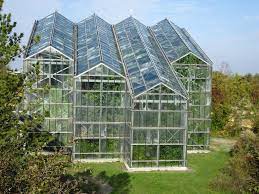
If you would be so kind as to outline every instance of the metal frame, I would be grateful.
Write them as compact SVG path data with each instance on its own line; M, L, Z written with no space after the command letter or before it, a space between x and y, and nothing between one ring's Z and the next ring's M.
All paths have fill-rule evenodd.
M39 63L40 67L39 79L33 85L33 87L37 88L39 92L36 94L39 96L34 96L32 95L28 96L28 100L32 102L35 97L41 99L36 106L31 109L32 112L39 112L46 115L44 123L44 130L55 136L56 138L55 140L58 145L57 147L61 146L67 148L71 150L72 146L73 134L72 126L73 120L73 105L71 100L73 92L73 85L74 67L72 60L57 52L55 48L50 47L49 49L44 49L44 51L37 53L31 57L25 59L24 64L24 71L28 71L33 68L34 64ZM52 59L53 54L57 56L58 55L60 59ZM53 147L47 144L46 149ZM48 90L44 89L47 87L51 88Z
M128 128L124 126L130 125L130 121L124 120L128 117L125 116L127 109L130 109L131 98L128 91L128 87L125 80L125 77L116 73L105 65L101 63L94 68L78 77L75 77L74 81L76 86L74 92L75 96L74 104L75 116L76 120L74 123L74 132L75 139L80 145L75 144L73 156L76 160L89 160L95 158L106 159L110 160L112 158L121 158L123 154L124 138L124 131ZM87 152L87 150L83 143L84 141L88 142L89 146L93 140L95 145L99 144L92 152L90 147ZM116 131L116 136L110 136L107 134L108 127L113 127L111 131ZM113 148L105 146L104 142L114 143ZM119 115L115 111L122 111L122 118L119 119ZM107 118L107 111L111 111L112 117ZM89 116L78 117L79 114L84 115L85 113ZM98 109L98 114L94 117L91 115L95 115ZM108 91L107 87L112 87ZM98 84L97 88L93 87ZM108 149L115 149L112 151Z
M161 84L141 96L133 99L132 110L132 118L131 147L131 154L129 162L126 164L131 168L137 168L142 169L142 167L153 169L160 168L171 168L175 166L186 166L187 164L186 154L187 114L187 100L173 91L169 92L163 83ZM157 148L154 152L156 156L150 157L150 148ZM178 118L174 116L172 120L167 118L170 114L180 114ZM156 134L156 139L151 141L152 136L150 136L154 131ZM182 108L178 109L173 105L180 104ZM157 96L158 100L150 100L148 99ZM166 93L162 92L163 88L166 88ZM181 137L177 137L177 133L181 133ZM169 141L176 137L175 142ZM166 134L166 144L163 139ZM179 147L179 153L175 152ZM168 155L164 155L166 149ZM175 98L182 99L179 101L175 99ZM143 106L136 108L136 105ZM153 115L150 119L149 114ZM169 110L163 110L167 107ZM172 106L170 111L170 104ZM162 148L163 152L160 152ZM156 123L153 122L155 119ZM145 149L143 153L143 148ZM176 125L180 124L180 126Z
M72 160L77 161L95 162L112 161L124 161L127 168L133 171L166 170L186 170L187 162L187 149L198 150L207 150L209 145L209 127L205 129L205 123L210 123L210 117L205 115L205 109L209 113L211 100L211 65L192 52L191 49L176 29L172 26L179 37L190 51L176 60L170 61L152 28L145 26L131 17L122 22L132 22L140 41L143 46L137 49L144 49L150 60L149 68L153 68L159 79L153 77L157 82L153 82L143 91L134 92L127 65L124 60L124 55L118 32L117 25L110 25L94 14L93 16L100 58L100 62L94 64L80 73L76 72L78 52L78 26L73 24L73 57L66 56L61 51L50 45L29 56L24 61L24 71L33 68L33 64L40 61L40 79L32 86L42 91L43 83L50 85L51 90L39 97L42 99L41 106L30 111L48 111L50 115L45 118L44 130L54 135L61 135L67 139L67 144L61 144L72 150ZM121 65L122 72L115 71L118 67L114 61L110 64L104 61L103 53L108 52L101 45L103 34L108 31L111 38L110 30L113 35L112 46L108 45L111 56L115 46L118 52L113 60L117 60ZM176 62L191 54L201 60L202 64L180 64ZM191 70L207 69L206 77L199 77ZM134 57L139 71L143 70L136 59L145 56L133 52ZM197 141L187 136L205 136L203 144ZM123 29L131 50L133 48L129 33ZM50 43L51 45L56 21L54 16ZM28 100L32 101L36 96L29 96ZM32 34L28 43L32 45ZM188 71L187 75L180 74L183 71ZM144 74L140 73L145 84ZM36 22L31 33L34 34ZM205 82L205 87L198 83ZM198 95L195 100L192 95ZM203 122L203 128L198 125ZM187 36L187 32L180 32ZM113 70L112 64L117 66ZM195 46L192 40L187 39ZM69 95L68 99L64 94ZM191 88L197 85L195 89Z
M186 88L189 94L189 104L188 108L189 112L188 121L188 150L209 150L209 141L211 121L210 113L211 107L211 81L212 67L192 53L185 56L192 54L196 57L201 60L202 64L189 64L177 63L177 61L170 64L175 68L183 82L187 83ZM200 71L198 70L203 70L207 73L202 77L197 76L196 71ZM201 82L206 85L197 85L197 87L193 87L196 82ZM187 75L180 74L184 70L188 71Z

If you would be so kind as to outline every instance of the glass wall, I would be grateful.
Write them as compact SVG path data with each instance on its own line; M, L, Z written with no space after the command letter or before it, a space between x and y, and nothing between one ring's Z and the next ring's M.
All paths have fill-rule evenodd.
M184 98L177 94L176 94L166 87L161 85L133 100L132 115L131 145L131 153L130 160L127 160L129 167L165 167L186 166L186 138L187 116L187 102Z
M74 158L77 159L112 159L110 158L120 159L124 151L125 137L129 136L130 118L131 116L130 111L131 99L126 84L125 79L104 66L100 65L94 69L75 79L74 112L75 116L74 127L75 142L74 149Z
M211 119L210 115L211 109L211 67L191 54L179 60L172 65L178 73L187 90L189 94L189 102L188 131L188 149L192 150L209 149L209 134L211 126Z
M43 130L48 132L54 135L55 139L46 146L46 148L52 150L52 148L65 147L70 148L72 147L73 127L72 123L73 119L72 99L73 95L73 61L69 60L53 50L49 49L39 54L37 54L32 58L28 59L25 63L24 70L27 71L32 68L36 68L38 63L39 69L39 75L33 87L37 89L36 95L30 95L29 100L31 103L31 112L39 112L45 115L44 125Z
M212 62L193 39L186 30L176 25L167 19L165 19L150 28L156 38L163 51L168 59L172 63L172 68L177 72L189 95L188 137L188 149L208 149L209 145L209 132L211 127L210 124L211 94L211 66Z

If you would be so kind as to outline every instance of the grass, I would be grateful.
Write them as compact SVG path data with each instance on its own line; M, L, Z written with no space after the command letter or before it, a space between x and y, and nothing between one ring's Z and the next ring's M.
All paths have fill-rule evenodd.
M186 194L198 194L219 193L211 190L209 186L210 181L216 176L219 171L224 165L228 158L228 152L221 150L217 150L211 152L207 154L192 154L188 155L188 165L191 170L187 172L139 172L129 173L130 181L130 193L139 194ZM96 175L104 170L108 176L115 176L121 173L125 172L123 163L101 163L103 164L90 163L86 164L82 163L80 164L75 164L71 170L72 173L79 172L89 168L93 170L93 174Z

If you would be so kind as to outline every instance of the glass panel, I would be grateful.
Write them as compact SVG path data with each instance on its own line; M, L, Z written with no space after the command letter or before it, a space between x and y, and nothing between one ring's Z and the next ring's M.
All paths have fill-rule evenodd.
M129 77L132 89L135 95L137 95L151 88L160 83L164 83L173 90L177 90L180 94L185 95L185 91L181 85L174 72L175 71L170 68L170 64L166 60L152 35L145 25L144 25L137 20L131 17L130 17L115 25L115 32L118 37L118 42L122 52L122 57L124 61Z
M133 132L133 143L138 143L153 144L158 143L158 130L148 129L134 129Z
M73 58L73 45L74 47L73 40L73 34L74 24L59 13L56 12L38 21L36 24L35 30L33 35L33 39L32 43L28 46L29 48L27 55L28 56L30 56L38 52L44 48L51 45L65 55L71 58ZM36 42L36 37L40 38L38 42Z
M156 160L157 158L157 146L151 145L134 145L133 148L133 160Z
M182 146L166 145L161 145L160 148L160 154L159 159L162 160L182 160L183 158L183 148Z

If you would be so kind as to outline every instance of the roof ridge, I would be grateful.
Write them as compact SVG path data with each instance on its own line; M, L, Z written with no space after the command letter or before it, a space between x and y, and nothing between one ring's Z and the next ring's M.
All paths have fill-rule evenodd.
M130 16L118 23L113 25L106 21L95 13L76 24L55 10L55 12L41 19L42 22L36 22L36 30L32 31L31 36L42 35L44 40L34 47L32 41L29 42L28 56L33 56L37 53L41 52L49 46L54 48L64 55L75 61L76 67L81 70L77 72L81 74L96 65L102 63L111 68L119 74L123 73L123 67L128 68L123 56L120 58L119 52L122 47L127 47L130 51L126 51L121 55L131 55L134 59L127 59L133 61L129 69L128 80L134 73L134 86L136 93L145 91L159 82L166 84L173 90L185 96L186 91L171 65L170 66L171 59L180 57L188 53L196 54L197 57L202 56L201 61L206 55L199 46L191 37L185 29L178 26L166 18L162 20L153 26L147 26L132 16ZM165 46L170 47L169 51L165 51L160 38L156 36L160 34L169 43ZM127 34L127 42L130 46L125 45L119 42L125 38ZM167 54L170 50L172 53L170 60ZM117 34L116 25L119 29L119 33L123 36ZM77 47L72 46L77 43ZM137 44L141 41L141 45ZM78 28L78 31L73 29ZM74 39L75 35L78 38ZM89 55L89 48L91 50ZM171 33L172 37L169 36Z
M171 49L166 51L166 55L170 58L170 62L173 62L178 60L184 56L188 53L192 53L200 59L205 63L211 66L212 62L202 49L200 47L188 33L185 29L178 26L171 21L166 18L160 21L156 24L150 28L155 29L155 36L161 35L165 38L167 43L164 43L165 48L166 47L165 45L169 44L172 46ZM176 45L173 44L174 41L177 41L181 42L182 46L180 44ZM170 32L169 30L168 32L167 28L171 28ZM176 36L177 36L179 40L175 40ZM171 33L175 34L174 36L170 36L172 35ZM164 49L162 44L161 47ZM182 47L184 44L185 48ZM159 44L161 44L159 40ZM160 39L162 39L161 36Z
M182 82L176 74L176 73L174 69L170 64L169 60L163 50L160 46L158 41L153 33L152 29L149 27L149 29L151 33L151 34L160 50L167 63L168 66L174 75L177 81L181 88L185 93L186 96L187 94L187 92Z
M153 33L150 33L148 29L150 28L148 27L143 24L144 25L147 31L154 40L156 45L157 45L167 64L170 70L176 78L177 81L183 91L184 91L185 95L187 94L183 86L177 77L175 73L170 67L170 63L168 63L167 59L160 48L156 40L152 34ZM159 80L163 83L166 78L169 81L167 78L163 77L160 71L156 65L155 61L152 59L151 54L148 48L147 49L147 45L145 43L143 44L149 56L152 63L152 66L156 71L158 75ZM140 37L141 37L143 42L145 42L145 41L141 32L139 32ZM142 24L142 23L137 20L134 17L133 19L135 20L141 24ZM137 30L139 28L137 24L136 26ZM175 91L175 89L170 87L171 89ZM181 91L177 91L175 92L181 93ZM158 57L159 56L156 56L159 61L160 61ZM150 43L152 44L151 41Z
M54 48L70 58L73 58L73 49L71 45L70 44L66 45L66 51L64 48L64 41L62 42L58 42L57 40L59 35L55 33L57 32L58 29L60 31L69 37L65 37L68 39L72 36L73 36L73 29L74 23L72 22L64 16L56 11L42 19L36 22L35 28L31 33L31 40L28 45L27 47L26 58L31 57L35 55L35 53L39 53L46 48L50 46ZM67 29L63 31L58 26L57 28L57 24L61 21L58 20L63 20L63 18L65 18L65 22L67 22ZM35 43L32 40L35 35L39 35L41 37L40 38L39 42ZM72 30L72 35L67 31ZM62 17L57 20L58 19L56 18L60 16ZM69 24L71 28L71 30L68 26ZM73 42L73 40L70 41ZM55 45L54 43L55 40Z
M143 50L143 56L140 54L136 57L133 50L134 44L138 44L132 39L127 39L128 41L124 44L129 45L129 49L132 51L128 54L134 56L133 64L129 68L129 63L125 63L126 69L132 69L136 68L136 70L132 71L132 74L137 76L137 80L131 81L132 75L127 75L132 85L135 97L137 97L145 93L156 85L163 84L167 85L170 89L185 98L187 96L186 92L181 83L174 72L170 67L169 63L162 51L149 30L149 28L134 18L133 17L129 17L121 23L114 26L120 26L121 30L118 30L117 34L125 33L123 37L130 33L133 37L138 36L142 46L138 49ZM138 56L145 57L145 54L148 59L149 60L143 61L143 65L139 66ZM131 34L131 30L125 28L125 22L128 22L127 27L128 25L134 30L136 34ZM135 81L137 84L134 89L134 85ZM153 77L150 81L149 77ZM146 70L150 71L149 74ZM125 53L124 56L128 56ZM125 45L121 45L122 47Z

